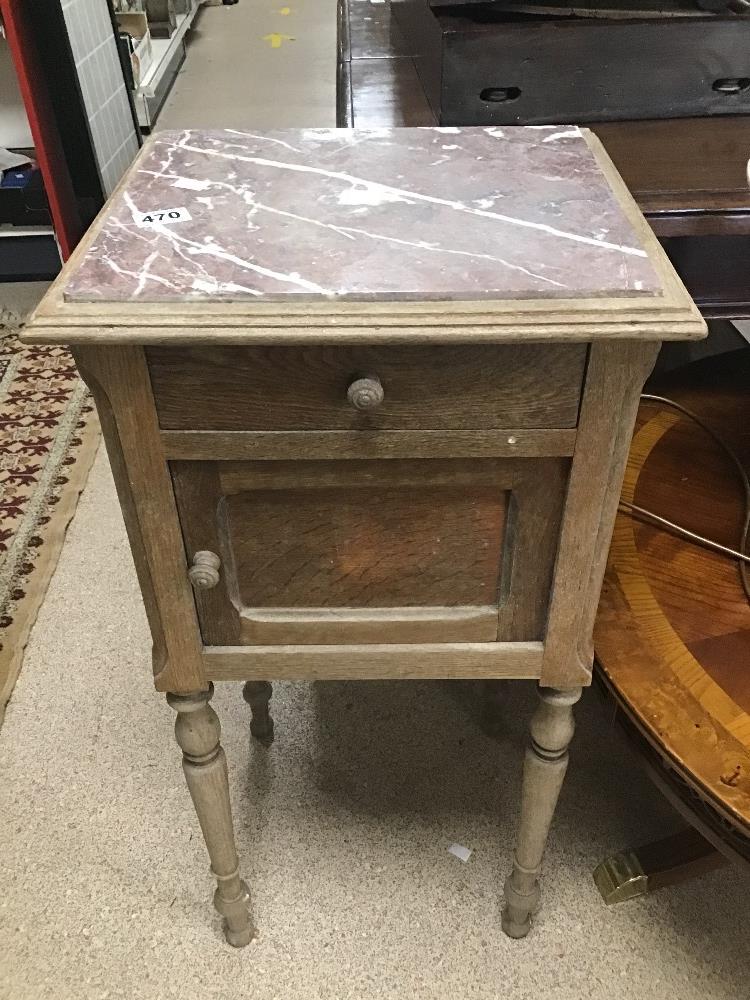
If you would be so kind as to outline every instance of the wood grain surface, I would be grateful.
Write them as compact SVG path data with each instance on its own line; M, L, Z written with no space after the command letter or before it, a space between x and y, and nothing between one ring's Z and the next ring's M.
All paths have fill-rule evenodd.
M750 141L750 116L733 116L601 123L590 126L604 144L615 165L657 233L664 236L694 235L698 232L750 232L750 190L747 183L747 152Z
M542 643L440 642L432 644L380 644L256 646L251 648L214 646L204 648L203 661L207 676L215 680L274 679L324 680L449 678L504 679L538 679L541 667Z
M619 513L595 633L597 659L612 688L646 737L689 786L725 818L750 833L750 608L741 587L736 563ZM673 411L643 404L623 489L623 497L733 548L738 545L743 509L741 484L729 461L702 430ZM745 350L692 365L662 380L657 389L696 411L732 445L746 467L750 469L750 351Z
M357 430L347 431L162 431L161 437L167 458L212 461L272 460L322 460L334 455L340 459L380 458L385 459L410 458L414 459L462 456L466 458L516 457L541 458L570 456L573 452L576 434L575 429L520 429L515 427L495 430L432 431L394 430L380 431Z
M302 490L246 492L227 498L227 516L242 605L249 607L373 607L485 605L496 604L507 507L507 493L485 488L406 488Z
M481 642L542 640L543 636L570 460L551 459L419 459L237 462L178 461L169 463L188 560L202 550L217 554L221 567L217 584L194 593L206 645Z
M177 692L197 691L207 687L200 656L201 640L192 589L188 581L186 559L172 484L161 444L143 351L138 347L119 345L103 349L83 348L75 350L74 356L82 376L91 389L96 402L152 635L154 680L158 690Z
M594 611L599 594L637 406L638 394L656 359L658 344L633 343L593 345L587 370L578 431L566 499L549 608L542 682L545 686L563 688L590 684L593 660L592 634Z
M571 427L575 426L586 351L585 345L474 346L468 347L431 347L191 348L178 352L170 349L150 348L147 355L160 424L163 429L271 431L326 429L333 430ZM346 399L349 384L362 376L378 376L386 394L381 406L370 412L359 411Z
M351 76L353 99L353 115L355 126L363 128L375 127L432 126L436 124L436 119L426 99L414 62L411 58L384 59L380 58L352 59Z

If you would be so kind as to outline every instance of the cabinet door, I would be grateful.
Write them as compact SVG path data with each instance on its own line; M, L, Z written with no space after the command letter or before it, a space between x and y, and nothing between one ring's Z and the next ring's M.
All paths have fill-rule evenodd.
M208 645L469 642L542 640L569 461L565 459L422 459L317 461L173 462L171 468L188 561L199 551L214 551L221 561L218 585L195 592L204 643Z

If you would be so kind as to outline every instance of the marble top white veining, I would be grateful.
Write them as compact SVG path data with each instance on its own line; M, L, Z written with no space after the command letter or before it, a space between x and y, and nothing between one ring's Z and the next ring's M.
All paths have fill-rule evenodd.
M239 130L157 132L131 171L126 183L112 199L102 228L64 290L67 300L151 302L296 298L422 300L557 298L660 294L660 282L582 134L577 127L527 127L286 130L260 133ZM156 213L177 211L181 218L159 220Z

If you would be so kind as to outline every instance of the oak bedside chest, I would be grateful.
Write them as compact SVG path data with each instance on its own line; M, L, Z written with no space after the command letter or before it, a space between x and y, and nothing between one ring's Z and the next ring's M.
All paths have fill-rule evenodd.
M218 887L214 898L231 945L245 945L254 935L247 888L239 875L219 721L209 704L213 681L242 680L253 712L252 732L265 741L272 737L268 703L273 679L420 678L537 679L541 693L525 764L518 846L505 891L504 930L513 937L526 935L539 894L537 877L573 734L572 707L591 680L593 622L640 390L662 340L701 338L705 325L596 139L575 127L173 132L153 136L33 317L25 340L70 344L97 404L151 628L155 684L177 712L176 736Z

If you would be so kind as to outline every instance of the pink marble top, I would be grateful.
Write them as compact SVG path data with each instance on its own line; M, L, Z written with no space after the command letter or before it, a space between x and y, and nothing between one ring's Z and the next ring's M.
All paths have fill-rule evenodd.
M102 229L66 286L67 300L145 302L298 299L466 300L654 295L662 291L658 278L578 127L525 127L284 130L261 133L231 130L157 133L131 171L126 184L111 200Z

